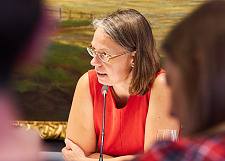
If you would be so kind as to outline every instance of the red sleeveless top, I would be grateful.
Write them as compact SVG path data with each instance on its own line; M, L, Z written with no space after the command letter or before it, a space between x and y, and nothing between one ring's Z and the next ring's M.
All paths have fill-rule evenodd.
M105 133L104 140L103 153L114 156L119 156L140 153L138 152L143 152L144 148L145 126L147 113L148 111L151 87L149 87L150 90L144 96L131 95L126 104L123 108L118 109L116 106L112 91L110 86L108 86L108 93L106 97L105 112ZM97 140L98 152L99 152L101 145L101 138L103 114L103 97L101 93L101 89L103 85L98 82L97 76L95 70L88 71L90 92L91 94L93 105L93 113L94 123ZM166 72L162 69L156 76L161 73Z

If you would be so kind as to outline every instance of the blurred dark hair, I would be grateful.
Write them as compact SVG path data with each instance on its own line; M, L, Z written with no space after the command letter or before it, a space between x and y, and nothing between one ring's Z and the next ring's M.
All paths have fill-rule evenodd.
M183 87L188 103L187 115L188 115L190 121L191 129L185 129L192 133L201 131L220 123L221 122L225 121L225 48L225 1L212 1L203 5L177 25L167 37L162 46L168 58L178 66L181 72Z
M29 41L29 39L34 31L36 26L40 20L43 14L42 9L42 0L1 0L0 3L0 49L1 53L0 64L0 86L5 84L8 80L9 74L10 76L11 69L17 58L21 53L23 49Z

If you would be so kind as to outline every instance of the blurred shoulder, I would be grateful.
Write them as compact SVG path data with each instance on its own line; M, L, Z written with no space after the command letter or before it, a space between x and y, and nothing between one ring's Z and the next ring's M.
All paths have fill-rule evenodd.
M167 87L168 85L167 84L166 73L164 72L165 73L161 73L158 75L157 76L154 81L153 83L153 87Z

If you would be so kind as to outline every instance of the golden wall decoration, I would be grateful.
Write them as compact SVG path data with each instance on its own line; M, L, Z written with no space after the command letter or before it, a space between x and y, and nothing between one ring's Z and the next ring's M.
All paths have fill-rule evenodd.
M39 133L41 138L43 139L64 140L66 136L66 134L67 122L65 121L15 121L14 120L13 125L22 127L28 129L26 130L33 129L39 130L38 131Z

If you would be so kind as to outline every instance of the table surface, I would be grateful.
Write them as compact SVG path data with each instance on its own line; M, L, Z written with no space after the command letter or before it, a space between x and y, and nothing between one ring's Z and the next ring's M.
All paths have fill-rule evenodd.
M60 152L61 152L62 148L66 147L65 146L64 140L48 140L44 139L43 141L44 149L45 151Z

